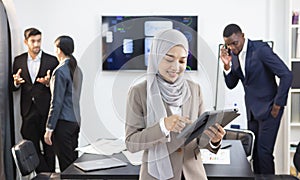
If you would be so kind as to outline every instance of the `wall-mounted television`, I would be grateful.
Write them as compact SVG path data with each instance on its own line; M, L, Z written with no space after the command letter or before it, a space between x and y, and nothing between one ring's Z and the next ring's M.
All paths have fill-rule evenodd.
M187 70L196 71L197 69L197 39L198 29L197 25L198 21L198 16L174 16L101 16L102 24L102 68L104 71L125 70L147 70L148 56L153 36L159 31L165 29L176 29L185 34L189 42L189 54L187 64Z

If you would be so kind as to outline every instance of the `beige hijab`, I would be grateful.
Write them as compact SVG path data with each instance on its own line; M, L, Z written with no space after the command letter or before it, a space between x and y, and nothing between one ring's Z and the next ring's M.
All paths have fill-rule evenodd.
M186 51L188 54L188 42L184 34L177 30L173 29L169 29L158 33L154 38L152 44L149 57L147 73L147 127L150 127L159 122L161 118L167 117L167 113L164 104L164 102L170 105L175 106L180 106L186 102L191 93L187 83L183 76L180 76L175 82L171 84L163 80L158 74L158 67L161 61L169 50L174 46L181 45ZM172 178L174 176L171 163L169 158L169 154L166 143L160 143L149 149L148 158L148 173L154 177L161 180L168 179ZM171 91L175 90L173 94Z

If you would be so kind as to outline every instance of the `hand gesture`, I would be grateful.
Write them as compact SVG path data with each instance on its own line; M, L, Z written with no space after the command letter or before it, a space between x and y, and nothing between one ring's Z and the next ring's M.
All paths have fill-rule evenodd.
M216 143L220 142L223 138L226 132L225 131L222 126L217 123L216 124L211 126L203 132L210 138L210 139L212 143Z
M49 85L50 77L50 70L48 70L46 76L41 78L37 78L36 81L45 85Z
M17 73L13 75L13 77L15 85L21 85L19 84L25 83L25 81L21 76L22 69L18 69Z
M181 132L183 128L184 128L186 124L191 124L192 122L188 117L184 117L177 115L172 115L170 116L165 118L164 121L166 129L170 131L177 132Z
M224 48L226 47L224 45L221 49L220 58L222 61L224 65L224 69L227 70L230 68L230 63L232 59L232 58L228 50L229 49Z

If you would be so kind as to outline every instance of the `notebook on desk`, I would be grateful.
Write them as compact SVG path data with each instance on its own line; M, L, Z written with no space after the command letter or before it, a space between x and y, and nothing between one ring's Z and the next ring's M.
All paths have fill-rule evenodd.
M104 159L100 159L88 161L78 162L74 162L73 164L78 168L84 171L89 171L105 169L117 167L126 166L127 164L127 163L115 158L106 158Z

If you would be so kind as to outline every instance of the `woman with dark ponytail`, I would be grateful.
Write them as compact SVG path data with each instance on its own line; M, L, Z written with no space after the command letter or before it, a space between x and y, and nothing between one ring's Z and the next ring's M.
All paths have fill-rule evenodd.
M56 156L57 155L61 172L63 171L78 158L78 152L75 150L78 145L78 139L80 128L80 123L81 119L80 114L80 108L79 104L82 82L82 73L75 58L72 54L74 51L74 42L72 38L68 36L60 36L55 40L56 54L59 64L53 72L50 82L51 99L50 106L44 139L48 145L53 145Z

